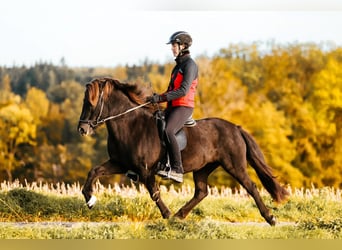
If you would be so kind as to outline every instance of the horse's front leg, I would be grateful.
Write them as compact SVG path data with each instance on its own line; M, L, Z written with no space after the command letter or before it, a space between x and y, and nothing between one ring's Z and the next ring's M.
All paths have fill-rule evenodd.
M163 218L166 219L170 217L171 215L171 213L169 209L162 200L160 194L159 186L156 183L155 177L153 173L152 174L148 176L145 182L145 186L146 186L153 201L155 202L161 213Z
M85 183L82 190L82 193L84 196L88 207L91 208L95 205L97 199L93 194L92 196L93 190L93 184L96 179L102 176L105 176L115 174L121 174L125 173L125 171L113 162L109 160L98 166L94 166L89 172Z

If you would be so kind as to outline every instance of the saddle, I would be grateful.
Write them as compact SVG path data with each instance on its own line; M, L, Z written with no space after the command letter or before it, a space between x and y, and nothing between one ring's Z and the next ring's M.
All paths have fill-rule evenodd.
M167 137L166 139L165 132L166 122L164 112L161 110L159 110L154 113L154 118L155 118L158 131L158 134L161 142L165 149L168 148L166 147L166 143ZM187 138L184 130L183 128L177 132L176 135L176 140L177 140L180 151L184 150L186 148L187 142ZM160 170L161 169L170 168L170 160L169 151L165 150L165 154L162 158L158 165L157 169ZM184 122L184 127L192 127L196 126L196 122L191 115L185 123Z
M161 110L159 110L154 113L154 118L155 118L158 131L158 133L162 146L166 149L166 140L165 132L166 122L164 112ZM171 168L170 159L169 153L165 149L165 154L161 159L157 166L157 171L160 170L170 169ZM177 131L176 137L179 147L180 151L184 150L186 148L187 142L187 138L183 128L178 132ZM131 179L135 183L139 181L139 175L131 170L128 170L125 175ZM184 123L184 127L192 127L196 126L196 121L191 117L187 118L189 119Z

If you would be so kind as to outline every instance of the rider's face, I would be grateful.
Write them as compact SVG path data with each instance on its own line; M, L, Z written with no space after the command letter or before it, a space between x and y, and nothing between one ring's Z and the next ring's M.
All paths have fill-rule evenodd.
M186 48L185 47L184 45L179 45L178 43L175 43L171 44L171 49L174 56L175 57L177 57L182 49Z

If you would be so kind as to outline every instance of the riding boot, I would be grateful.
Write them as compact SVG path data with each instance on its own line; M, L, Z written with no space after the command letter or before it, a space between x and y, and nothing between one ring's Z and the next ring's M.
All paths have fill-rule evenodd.
M175 140L173 145L171 142L166 135L166 141L165 139L167 151L170 159L170 166L158 171L157 174L164 178L171 179L175 181L180 183L183 182L183 174L184 172L182 164L181 156L181 152L179 151L178 142Z
M181 155L181 153L178 149L177 151L173 151L171 155L172 159L171 157L171 164L172 170L176 171L175 172L183 174L184 172L182 164Z
M168 177L168 178L173 180L179 183L182 183L183 181L183 168L182 166L178 166L176 167L169 172Z
M182 164L181 153L179 149L178 143L175 137L174 138L167 140L168 141L167 145L168 151L170 155L171 166L171 170L168 174L168 178L169 178L177 182L183 182L183 174L184 172Z

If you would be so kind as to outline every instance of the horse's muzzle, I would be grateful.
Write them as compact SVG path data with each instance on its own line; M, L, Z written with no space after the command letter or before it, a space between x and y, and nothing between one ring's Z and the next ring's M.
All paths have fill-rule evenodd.
M79 131L80 135L85 136L91 135L95 132L94 131L91 125L87 123L80 123L78 126L78 133Z

